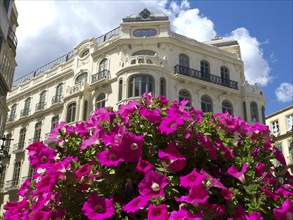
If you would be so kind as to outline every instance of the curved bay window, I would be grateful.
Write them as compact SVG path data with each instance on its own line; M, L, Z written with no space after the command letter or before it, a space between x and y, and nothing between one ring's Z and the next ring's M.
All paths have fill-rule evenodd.
M105 107L106 96L105 93L101 93L97 98L96 104L96 108L101 108Z
M220 68L221 76L221 80L223 85L229 85L230 81L230 77L229 70L227 67L223 66Z
M182 66L189 68L189 57L185 54L180 54L179 57L179 65Z
M78 76L77 77L75 81L76 86L78 84L79 84L87 82L87 75L89 74L85 73L83 73Z
M213 105L212 100L209 96L205 95L204 94L201 98L201 108L203 111L204 112L213 112Z
M154 91L154 81L152 77L147 75L136 75L138 76L133 76L129 79L128 88L129 89L128 93L128 97L133 97L140 96L145 93L152 92Z
M201 70L200 68L201 73L201 77L207 79L210 73L210 66L208 62L204 60L203 59L200 63Z
M76 103L70 103L72 104L68 105L67 109L67 113L66 122L69 123L75 121L76 109Z
M186 107L191 107L192 105L192 101L191 94L189 93L190 92L184 89L183 89L179 91L179 102L181 102L183 100L189 100L189 101L186 105Z
M253 102L250 103L250 109L251 117L251 121L255 122L258 121L259 121L258 112L258 108L257 103L253 101Z
M225 99L222 103L222 111L223 113L227 112L232 115L233 113L233 107L230 101L226 100Z

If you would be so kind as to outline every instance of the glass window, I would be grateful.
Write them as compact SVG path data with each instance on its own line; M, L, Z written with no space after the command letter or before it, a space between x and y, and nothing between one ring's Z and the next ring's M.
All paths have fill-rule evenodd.
M263 105L261 109L262 117L262 123L265 124L265 108Z
M119 90L118 94L119 92L118 96L118 100L119 102L122 98L123 85L123 81L121 78L119 81Z
M81 58L86 57L89 53L89 49L85 49L81 54L80 56Z
M53 116L51 120L51 131L54 129L59 122L59 116L57 115L55 116Z
M99 94L98 98L97 96L96 108L101 108L105 107L106 96L105 93L100 93L102 94Z
M23 149L23 148L25 144L26 130L26 128L22 128L20 131L19 138L19 144L18 145L19 149Z
M75 84L79 84L87 82L87 75L89 74L85 73L83 73L78 76L77 77L75 81Z
M29 109L30 109L31 98L30 97L25 100L24 109L28 110Z
M108 61L105 57L104 59L100 61L99 66L99 72L103 72L101 71L107 70L108 62Z
M19 182L20 174L21 166L21 162L19 161L20 162L15 162L14 166L13 179L12 184L13 186L17 186Z
M128 87L129 91L128 93L128 97L133 97L140 96L145 93L152 92L153 92L154 88L153 87L154 84L153 79L151 76L145 75L139 75L137 76L132 76L129 81L129 85Z
M4 149L8 152L9 152L11 143L12 134L11 133L7 133L9 134L6 134L5 138L6 138L5 144L5 148Z
M223 113L228 112L229 114L233 114L233 107L230 101L226 100L225 99L222 103L222 111Z
M17 105L15 104L11 107L10 112L10 114L8 118L8 121L14 121L14 120L16 116L16 109Z
M75 121L76 107L76 103L70 103L72 104L68 105L67 112L66 122L69 123Z
M2 190L4 186L5 177L6 171L6 167L4 164L2 167L2 172L0 172L0 189Z
M204 112L213 112L213 107L212 100L209 96L205 95L201 97L201 108L203 111Z
M205 78L209 76L208 75L210 74L210 66L208 62L203 60L200 62L201 70L201 77Z
M223 86L224 85L229 85L230 83L230 78L229 69L227 67L223 66L220 68L221 74L221 78Z
M189 57L185 54L180 54L179 57L179 65L182 66L190 68L189 67Z
M39 142L40 141L41 133L41 129L42 123L41 122L37 122L35 125L34 140L33 138L34 142Z
M166 96L166 82L165 78L161 77L160 80L160 95L162 96Z
M61 96L63 93L63 83L59 84L56 88L56 96Z
M291 115L286 116L286 119L287 131L293 131L293 114Z
M39 99L39 103L37 103L36 108L37 110L42 109L44 109L46 98L46 91L43 91L40 95Z
M139 50L141 51L137 51L132 54L132 56L145 55L151 56L155 56L156 52L151 50Z
M189 91L183 89L179 91L179 102L181 102L183 100L189 100L189 103L186 104L186 107L191 107L192 105L192 99L190 94Z
M274 134L279 133L279 125L278 120L271 122L271 127L272 131Z
M156 35L157 33L155 29L138 29L133 32L133 36L138 37L151 37Z
M250 105L251 118L251 122L252 121L254 122L259 121L258 114L258 107L256 102L251 102Z
M86 99L84 102L84 109L83 116L83 120L86 121L87 117L88 106L88 102Z

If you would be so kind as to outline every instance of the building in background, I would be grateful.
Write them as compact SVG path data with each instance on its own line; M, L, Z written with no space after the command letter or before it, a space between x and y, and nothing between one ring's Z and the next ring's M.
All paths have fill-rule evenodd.
M266 116L266 124L270 129L273 136L274 134L275 140L275 146L280 150L281 150L284 156L291 173L293 173L293 105L292 105Z
M6 97L8 92L10 91L14 75L14 72L16 65L15 57L16 55L17 39L15 33L16 29L18 25L17 20L18 15L16 7L14 1L10 0L5 0L0 2L0 137L3 137L4 128L6 121L7 115L9 110L6 101Z
M119 27L97 38L88 39L82 42L71 51L23 77L13 82L13 88L8 97L10 112L4 133L15 140L6 143L12 155L10 160L6 165L6 175L1 179L3 186L1 190L3 199L2 204L19 198L16 193L20 185L27 177L31 177L32 172L25 149L30 143L43 140L48 144L53 144L45 140L53 127L62 120L70 124L86 120L95 109L107 106L111 106L117 109L119 105L140 97L143 93L150 92L155 96L165 96L170 100L189 100L188 106L192 106L205 112L226 112L243 117L249 124L258 121L265 124L264 111L265 101L261 89L256 85L251 85L245 80L243 62L241 58L240 47L236 40L217 37L208 42L200 42L175 33L171 31L168 17L162 14L154 14L145 9L137 15L127 16Z

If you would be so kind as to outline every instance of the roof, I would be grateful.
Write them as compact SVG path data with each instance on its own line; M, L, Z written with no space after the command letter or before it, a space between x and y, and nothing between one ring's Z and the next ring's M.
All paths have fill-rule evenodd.
M207 41L203 42L203 43L219 47L223 47L235 45L239 45L237 41L237 40L229 38L224 38L217 36L215 37L210 41Z

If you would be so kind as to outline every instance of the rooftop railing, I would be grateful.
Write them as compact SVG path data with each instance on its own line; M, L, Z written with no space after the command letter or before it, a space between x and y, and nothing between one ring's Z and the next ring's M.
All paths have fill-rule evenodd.
M13 88L16 87L25 82L28 81L44 72L45 72L60 64L68 61L72 59L74 55L74 51L73 50L56 59L42 66L18 79L14 81L13 80L12 86ZM118 27L96 38L96 41L98 45L108 40L114 36L116 36L120 34L120 27Z

